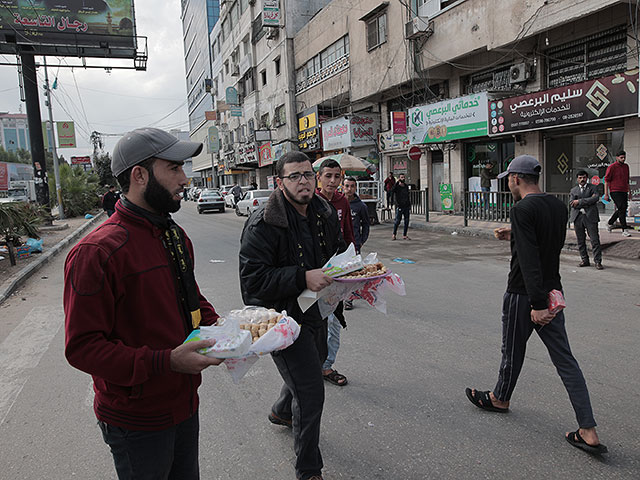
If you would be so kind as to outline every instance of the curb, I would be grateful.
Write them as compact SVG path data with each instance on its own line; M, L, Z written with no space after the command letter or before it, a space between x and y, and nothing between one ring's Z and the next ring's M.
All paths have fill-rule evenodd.
M21 285L48 262L63 249L73 242L85 232L102 220L105 214L104 210L92 219L78 228L47 251L39 256L38 260L21 269L11 279L0 286L0 305Z

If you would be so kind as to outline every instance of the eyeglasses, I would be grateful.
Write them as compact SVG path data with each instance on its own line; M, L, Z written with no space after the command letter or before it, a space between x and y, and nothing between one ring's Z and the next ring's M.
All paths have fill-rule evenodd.
M310 181L314 179L316 175L315 172L311 171L307 171L302 173L298 172L293 173L287 176L280 176L281 179L288 179L293 182L300 182L303 176L307 181Z

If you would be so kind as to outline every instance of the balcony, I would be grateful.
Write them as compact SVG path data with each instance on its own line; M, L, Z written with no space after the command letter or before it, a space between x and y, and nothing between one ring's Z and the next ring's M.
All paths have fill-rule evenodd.
M322 67L319 71L313 74L307 78L301 81L296 83L296 94L299 94L321 83L331 77L349 68L349 55L346 54L327 66Z

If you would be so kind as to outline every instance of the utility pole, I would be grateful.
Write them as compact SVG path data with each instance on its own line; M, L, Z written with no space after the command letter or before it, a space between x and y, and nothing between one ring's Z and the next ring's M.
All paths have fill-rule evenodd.
M45 90L47 98L46 103L48 110L49 121L51 129L52 135L51 147L53 155L53 159L56 193L59 211L59 219L65 219L61 193L61 186L57 151L52 109L52 102L46 62L46 57L43 57L43 61L45 77Z
M45 158L38 90L35 60L33 53L21 52L20 56L22 67L22 73L24 86L28 125L32 159L34 170L34 180L37 198L37 202L44 207L50 212L49 197L49 191L46 168L46 158Z

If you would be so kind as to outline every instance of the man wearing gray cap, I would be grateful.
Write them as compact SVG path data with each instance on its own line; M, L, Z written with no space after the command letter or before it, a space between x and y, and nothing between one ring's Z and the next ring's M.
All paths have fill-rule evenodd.
M560 254L565 240L568 215L567 207L555 197L542 192L538 185L541 166L534 157L523 155L513 159L506 171L500 174L498 178L508 177L508 186L516 203L510 212L511 228L500 228L495 230L496 238L510 240L512 257L506 292L503 299L502 321L503 325L502 342L502 360L496 385L492 392L466 388L466 395L473 404L484 410L507 414L511 397L524 362L527 341L534 329L544 343L569 395L579 426L578 430L566 433L566 440L574 446L592 454L606 453L607 448L599 442L587 387L582 372L570 349L562 310L552 313L549 308L549 293L553 290L563 291L559 272Z
M114 149L111 167L122 189L123 195L116 205L114 214L73 248L66 259L64 297L65 323L65 355L71 365L92 375L95 395L94 409L104 440L110 447L119 479L163 478L178 479L199 479L198 450L198 389L202 370L221 361L197 353L198 349L211 345L210 340L181 343L198 324L211 325L219 318L212 305L201 295L194 276L192 244L184 231L174 223L169 214L178 211L187 180L182 168L184 161L200 152L203 144L179 140L165 131L153 128L143 128L124 134Z

